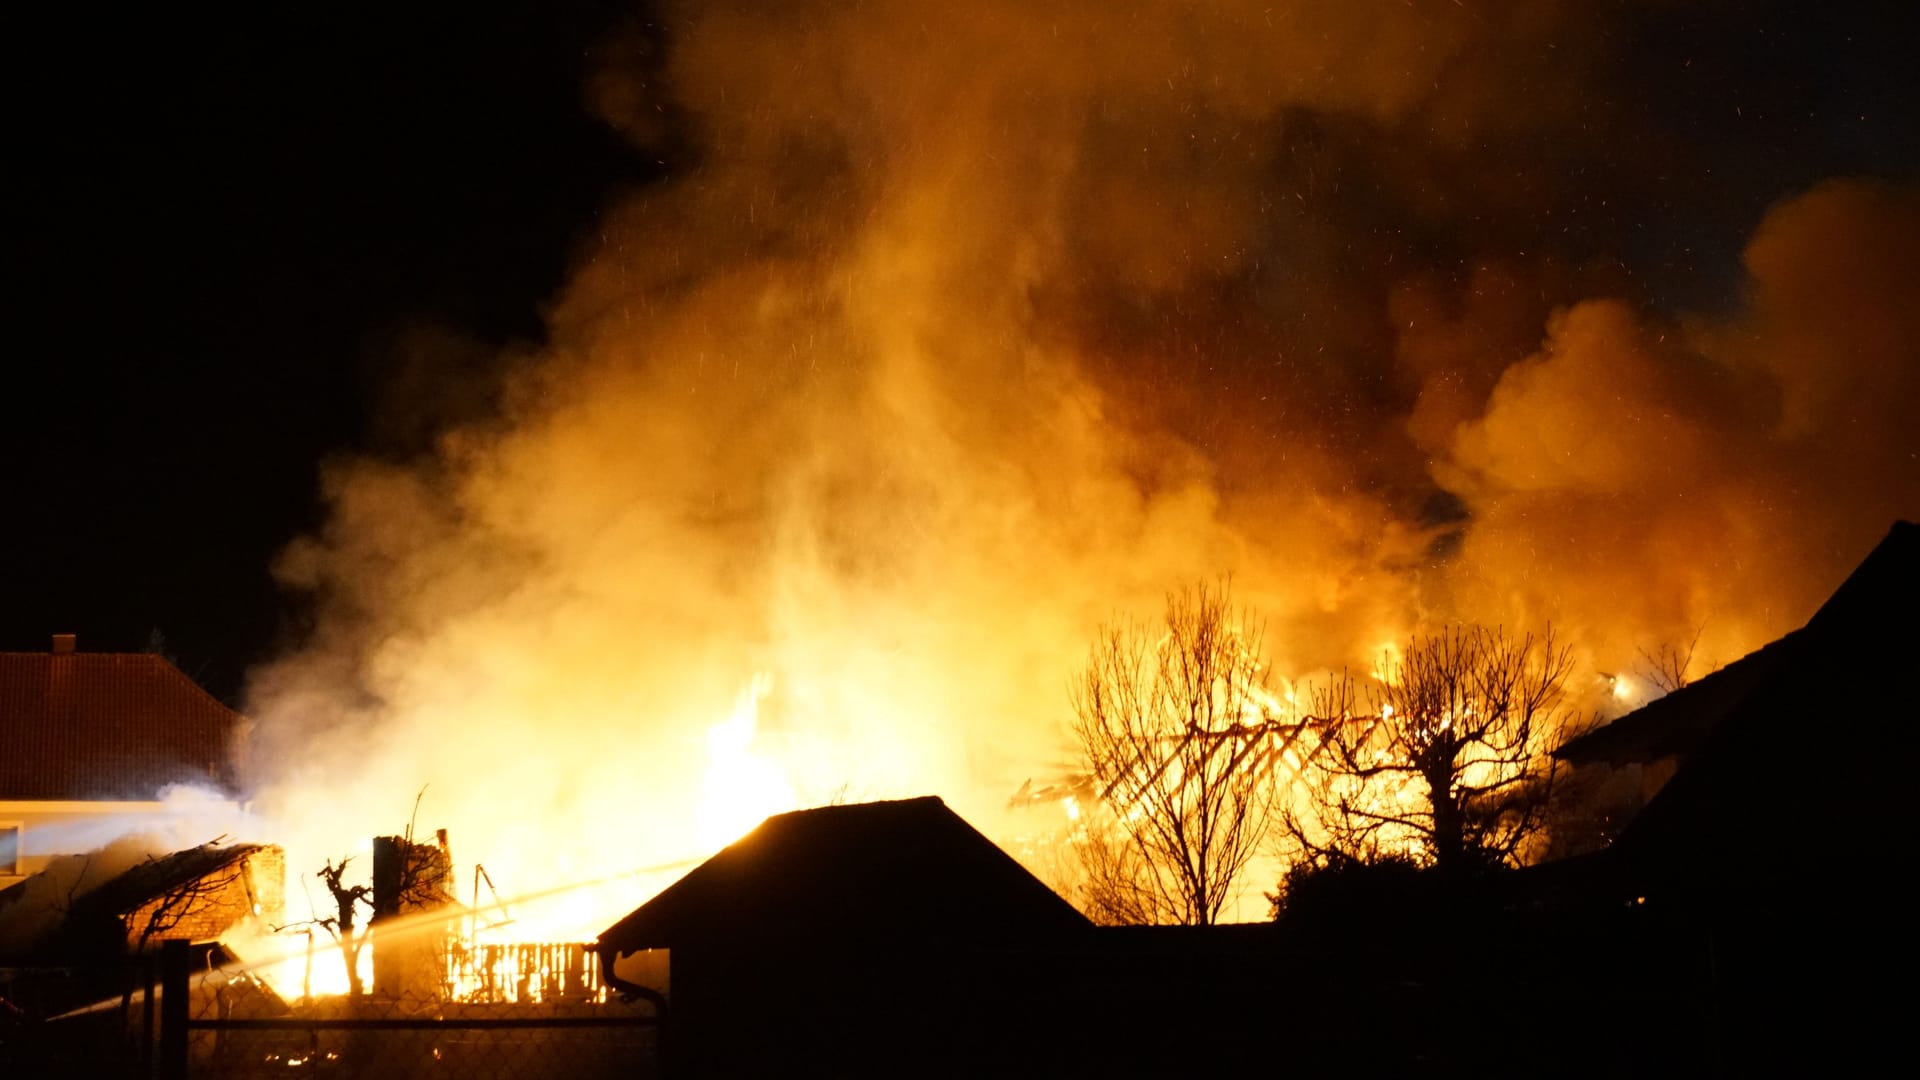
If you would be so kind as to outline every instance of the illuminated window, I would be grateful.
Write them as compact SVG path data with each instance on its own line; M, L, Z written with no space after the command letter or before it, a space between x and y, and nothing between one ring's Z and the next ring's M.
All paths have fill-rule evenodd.
M21 874L20 863L22 826L16 823L0 823L0 876L15 876Z

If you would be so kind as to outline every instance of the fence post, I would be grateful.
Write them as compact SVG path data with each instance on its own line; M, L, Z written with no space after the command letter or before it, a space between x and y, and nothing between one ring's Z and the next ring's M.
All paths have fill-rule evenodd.
M155 1045L157 1016L156 986L158 978L158 958L151 952L138 957L142 987L142 1007L141 1018L142 1032L140 1044L140 1072L143 1077L152 1077L156 1067Z
M167 940L161 946L160 1080L187 1080L188 1021L191 992L190 985L189 944L182 940Z

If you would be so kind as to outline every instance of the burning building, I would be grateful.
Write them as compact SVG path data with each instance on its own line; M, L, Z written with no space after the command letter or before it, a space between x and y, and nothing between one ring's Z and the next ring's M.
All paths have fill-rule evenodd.
M1621 265L1674 218L1675 164L1621 158L1643 117L1607 84L1647 13L1560 4L1494 19L1457 5L1177 5L1121 15L1099 6L803 4L777 14L689 4L611 38L586 84L590 103L664 170L608 205L532 343L510 349L479 408L437 424L405 453L335 457L324 470L325 522L282 552L274 573L313 606L313 634L253 677L248 771L262 814L335 830L297 843L308 864L392 828L402 794L431 784L435 806L510 895L701 859L768 812L934 790L997 836L1009 791L1071 755L1062 687L1103 619L1153 609L1170 588L1231 573L1241 600L1263 617L1277 680L1372 668L1384 645L1455 622L1557 629L1583 671L1628 671L1638 650L1699 634L1703 662L1738 657L1802 621L1886 521L1920 513L1910 420L1920 388L1910 361L1920 216L1909 188L1876 179L1782 180L1740 203L1697 192L1718 223L1708 299L1679 288L1706 253ZM618 891L586 886L591 902L522 911L516 934L565 941L631 907ZM1657 145L1705 152L1693 133Z
M361 838L387 834L420 788L516 904L513 921L469 913L473 952L579 939L769 815L839 800L939 791L989 836L1006 835L1005 795L1031 775L1061 776L1083 804L1121 788L1079 786L1063 685L1103 619L1150 609L1171 589L1227 575L1265 623L1277 680L1370 668L1384 647L1449 624L1557 628L1583 673L1628 671L1639 650L1697 636L1707 664L1742 656L1804 621L1886 521L1920 514L1916 443L1920 205L1907 173L1840 147L1889 146L1838 80L1813 96L1731 42L1797 41L1806 22L1719 5L1247 4L705 4L667 0L593 50L583 97L656 170L607 202L526 338L481 361L457 332L396 333L401 377L382 409L405 434L325 462L318 524L280 552L272 573L302 604L303 640L252 674L242 772L262 825L301 881L345 852L381 876ZM1173 739L1271 776L1309 760L1325 728L1261 718ZM1796 69L1806 80L1889 77L1836 59L1892 35L1854 29L1849 8ZM1672 731L1631 738L1609 734L1655 780ZM1646 696L1627 679L1591 690L1582 706L1631 710ZM549 977L476 961L490 995ZM1701 687L1696 702L1772 664L1755 662ZM1784 141L1836 152L1776 165ZM570 988L573 952L542 968Z
M438 831L435 843L417 843L409 836L381 836L374 839L372 867L372 917L368 928L375 941L373 960L373 993L390 998L429 1001L449 997L451 988L446 981L459 922L459 906L454 897L453 865L445 830Z
M0 893L0 938L11 958L72 965L111 964L126 956L155 951L163 941L182 940L198 944L258 938L285 917L284 853L269 845L211 843L162 855L149 855L125 866L126 852L113 850L59 859L40 873Z

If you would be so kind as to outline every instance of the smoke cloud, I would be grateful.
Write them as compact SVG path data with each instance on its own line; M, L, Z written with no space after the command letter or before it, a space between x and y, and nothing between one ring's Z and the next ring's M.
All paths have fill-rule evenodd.
M1725 662L1801 623L1894 520L1920 509L1920 462L1909 418L1920 399L1920 321L1899 300L1920 284L1920 202L1913 191L1854 181L1832 181L1773 207L1746 248L1746 308L1733 318L1664 320L1610 299L1586 300L1553 314L1541 349L1503 371L1477 412L1454 427L1434 477L1464 498L1472 520L1449 576L1466 610L1507 611L1534 622L1553 617L1596 652L1629 650L1635 641L1685 641L1698 631L1707 652Z
M1710 314L1661 308L1609 244L1595 191L1643 192L1666 150L1580 180L1632 118L1600 106L1611 14L1551 3L1500 14L1452 3L1184 4L690 4L610 45L585 94L609 122L643 144L684 148L672 179L618 199L551 312L545 345L507 360L493 415L449 426L419 459L343 458L325 469L326 526L286 551L276 573L317 605L309 642L253 679L255 810L310 831L292 865L400 826L423 785L422 826L453 825L455 846L513 892L702 854L688 824L710 791L707 734L765 672L752 746L779 764L800 801L936 792L989 828L1012 790L1064 762L1065 686L1103 619L1154 611L1168 588L1224 575L1260 617L1278 676L1369 666L1383 644L1449 619L1560 626L1596 670L1626 670L1637 650L1703 633L1701 652L1723 662L1802 621L1895 517L1920 513L1913 416L1920 234L1912 190L1844 179L1784 197L1752 231L1743 295ZM614 914L640 899L629 887L605 899ZM604 911L571 911L576 933Z

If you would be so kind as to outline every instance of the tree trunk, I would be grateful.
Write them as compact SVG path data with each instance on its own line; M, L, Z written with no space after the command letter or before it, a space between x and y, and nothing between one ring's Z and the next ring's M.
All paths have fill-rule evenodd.
M1451 794L1451 770L1443 777L1427 777L1433 824L1432 842L1435 868L1444 873L1456 869L1464 859L1464 814Z
M364 995L359 962L360 941L356 935L354 927L350 921L344 923L340 930L341 950L347 973L350 998L357 1000Z

